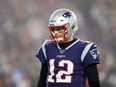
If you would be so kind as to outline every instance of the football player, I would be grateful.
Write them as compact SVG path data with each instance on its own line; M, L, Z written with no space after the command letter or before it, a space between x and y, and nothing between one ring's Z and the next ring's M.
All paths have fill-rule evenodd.
M86 79L88 79L89 85L89 87L100 87L99 75L98 73L97 64L101 63L100 62L100 58L97 46L95 43L81 40L73 37L74 33L78 30L77 19L75 13L68 9L63 8L55 11L50 17L48 27L49 27L50 35L51 40L47 40L43 41L43 42L36 55L36 57L40 60L42 64L41 68L40 75L38 82L37 87L86 87Z

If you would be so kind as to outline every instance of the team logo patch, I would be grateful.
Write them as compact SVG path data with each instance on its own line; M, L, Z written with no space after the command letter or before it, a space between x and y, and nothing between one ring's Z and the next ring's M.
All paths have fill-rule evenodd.
M98 50L96 49L98 48L94 49L93 49L89 51L91 55L92 55L95 60L99 54Z

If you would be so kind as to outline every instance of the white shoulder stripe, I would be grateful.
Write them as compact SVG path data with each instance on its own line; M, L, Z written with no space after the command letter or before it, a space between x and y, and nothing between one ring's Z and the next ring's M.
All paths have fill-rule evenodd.
M87 45L84 49L81 56L81 61L83 62L86 55L91 47L94 43L91 43Z
M47 59L46 51L45 46L45 44L50 40L45 40L42 45L42 50L46 59Z

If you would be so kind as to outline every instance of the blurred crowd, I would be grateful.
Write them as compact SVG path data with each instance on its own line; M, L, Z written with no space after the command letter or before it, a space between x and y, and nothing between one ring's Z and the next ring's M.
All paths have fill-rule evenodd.
M85 40L89 40L94 42L98 44L99 49L101 58L101 64L98 66L99 70L99 74L102 87L116 87L116 47L115 43L116 39L116 4L115 6L116 0L0 0L0 87L36 87L37 81L39 77L40 68L41 66L40 62L35 56L36 53L42 41L49 38L49 33L47 25L48 23L49 18L53 11L60 8L67 8L72 10L76 13L78 21L79 30L76 32L75 37Z

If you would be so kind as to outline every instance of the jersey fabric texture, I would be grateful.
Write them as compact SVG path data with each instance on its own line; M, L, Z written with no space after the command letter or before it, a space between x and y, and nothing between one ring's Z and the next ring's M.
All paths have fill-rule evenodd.
M45 40L42 44L37 53L36 56L41 62L42 63L47 63L48 65L48 74L46 83L47 87L85 87L86 85L86 76L84 72L84 68L88 66L88 65L95 64L99 64L100 62L100 58L97 46L95 43L91 42L84 41L79 39L78 39L66 48L65 49L61 49L59 45L57 44L52 43L50 40Z

